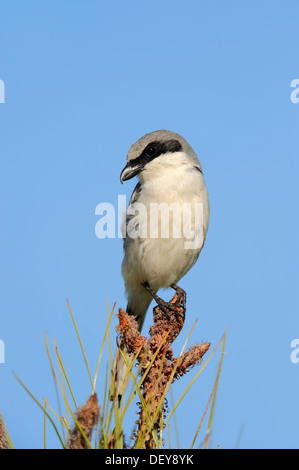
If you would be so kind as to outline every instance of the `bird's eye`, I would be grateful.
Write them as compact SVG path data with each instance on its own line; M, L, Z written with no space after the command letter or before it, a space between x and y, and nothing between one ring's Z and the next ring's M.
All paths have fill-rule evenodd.
M153 157L155 155L156 151L156 147L152 145L150 146L148 146L145 150L146 155L149 157Z

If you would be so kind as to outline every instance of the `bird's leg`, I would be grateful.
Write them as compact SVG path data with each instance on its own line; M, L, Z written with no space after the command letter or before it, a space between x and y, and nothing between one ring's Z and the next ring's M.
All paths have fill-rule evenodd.
M157 295L155 291L151 288L148 282L144 282L142 285L150 294L154 299L163 312L164 312L168 319L169 319L169 314L166 305L167 303Z
M177 315L184 319L185 319L185 311L186 295L185 291L177 286L173 285L171 285L176 291L179 298L179 299L183 299L179 302L167 302L160 298L156 293L150 286L148 282L144 282L142 285L151 295L157 303L158 305L165 314L169 320L169 315L168 310L170 309L171 310ZM183 314L177 311L180 306L183 310Z
M178 302L175 302L174 304L183 308L184 313L185 315L186 309L186 292L181 288L175 284L171 284L171 286L170 287L174 289L176 292L178 296Z

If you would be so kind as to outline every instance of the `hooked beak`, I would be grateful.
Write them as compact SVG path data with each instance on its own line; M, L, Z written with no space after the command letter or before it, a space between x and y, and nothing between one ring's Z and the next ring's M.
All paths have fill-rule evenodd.
M140 165L132 163L129 162L122 171L120 177L121 184L122 183L132 178L138 174L142 168Z

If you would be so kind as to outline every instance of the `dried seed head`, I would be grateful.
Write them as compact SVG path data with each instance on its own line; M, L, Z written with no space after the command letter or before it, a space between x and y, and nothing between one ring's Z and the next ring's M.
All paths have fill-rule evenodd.
M85 404L79 408L76 412L77 419L80 426L86 437L90 438L92 431L98 420L100 415L100 408L98 404L96 392L89 397L89 398ZM84 449L88 448L87 443L82 434L76 424L70 434L70 442L68 447L71 449Z

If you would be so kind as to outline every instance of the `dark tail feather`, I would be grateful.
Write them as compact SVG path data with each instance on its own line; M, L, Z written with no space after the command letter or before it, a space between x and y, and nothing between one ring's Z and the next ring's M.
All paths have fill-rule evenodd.
M125 392L129 382L130 374L128 374L128 378L125 380L127 369L126 364L119 349L116 352L113 364L112 379L110 387L110 399L113 400L118 399L119 401ZM141 285L131 298L135 302L130 302L130 298L125 311L130 315L134 315L138 324L139 331L141 331L145 318L147 310L152 299ZM132 360L133 356L126 351L123 347L122 351L126 356L129 363Z

